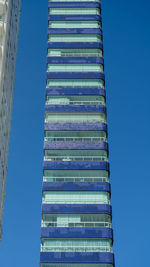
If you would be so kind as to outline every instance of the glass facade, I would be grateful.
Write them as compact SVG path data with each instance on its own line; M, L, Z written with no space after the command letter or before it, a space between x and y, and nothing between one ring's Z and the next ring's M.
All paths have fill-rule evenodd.
M49 105L81 105L105 105L105 97L101 96L81 96L75 95L77 96L73 96L69 95L71 96L46 96L46 104Z
M74 9L70 8L50 8L49 10L49 14L52 15L88 15L86 14L93 15L100 15L100 13L101 13L99 8L85 8L87 9L73 8Z
M100 88L104 89L104 80L100 79L75 79L77 80L67 79L64 80L60 79L55 80L53 79L47 79L47 87L50 88L59 88L57 87L64 88L88 88L93 89L91 88L96 88L100 89Z
M92 239L94 238L87 239L78 239L54 239L50 238L44 239L43 237L42 242L42 247L41 245L42 252L112 252L112 247L111 249L112 243L113 242L107 239Z
M60 215L52 214L43 214L42 221L42 227L106 227L111 228L111 216L106 214L58 214Z
M58 114L46 112L45 117L45 122L55 122L60 123L58 122L75 123L81 122L84 123L96 123L101 122L106 123L106 114L104 113L85 113L87 114L82 113L78 113L74 114L75 113L67 113L63 114L56 113Z
M48 49L48 57L53 57L51 56L57 57L55 56L70 57L101 57L103 56L103 52L102 49Z
M78 192L76 191L71 193L67 191L59 192L53 192L45 191L47 192L43 192L43 203L49 203L57 204L55 203L65 204L63 203L70 204L109 204L109 197L110 199L109 193L105 192Z
M44 182L83 182L109 182L109 172L104 170L44 170L44 179L43 177Z
M101 35L89 34L90 35L85 34L81 35L83 34L77 34L71 35L73 34L64 35L60 35L54 34L56 35L50 34L48 36L48 41L51 42L98 42L98 43L102 42L102 37Z
M110 203L111 194L109 176L109 155L107 139L107 125L103 55L103 46L101 14L101 4L99 0L79 0L50 0L49 3L47 64L47 72L45 106L44 154L43 173L42 206L41 235L41 267L114 267L112 220L111 204Z
M101 72L105 71L103 69L103 65L101 64L73 64L75 65L69 64L48 64L47 69L48 72Z
M58 21L49 21L49 28L100 28L102 27L101 22L97 21L77 21L79 22L75 21L64 21L66 22Z

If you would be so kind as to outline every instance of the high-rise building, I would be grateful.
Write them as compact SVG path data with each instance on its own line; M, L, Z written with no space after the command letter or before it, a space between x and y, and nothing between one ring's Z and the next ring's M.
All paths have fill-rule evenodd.
M2 232L2 216L4 203L4 199L6 178L7 165L8 155L9 139L10 127L11 116L12 104L13 92L15 71L17 43L19 22L20 8L20 0L0 0L0 239Z
M41 249L41 254L40 261L41 267L114 267L112 221L112 211L110 203L110 193L107 130L104 65L101 8L101 4L99 0L49 0L48 30L47 73L46 101L45 106L45 128L44 151L42 202Z

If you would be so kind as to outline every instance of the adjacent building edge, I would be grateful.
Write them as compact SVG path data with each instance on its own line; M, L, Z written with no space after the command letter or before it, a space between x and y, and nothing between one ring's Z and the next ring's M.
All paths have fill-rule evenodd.
M20 0L0 0L0 240L2 236L2 218L4 206L4 200L6 179L7 165L8 158L9 142L10 128L12 108L13 94L15 73L17 45L18 35L20 16L20 12L21 2Z

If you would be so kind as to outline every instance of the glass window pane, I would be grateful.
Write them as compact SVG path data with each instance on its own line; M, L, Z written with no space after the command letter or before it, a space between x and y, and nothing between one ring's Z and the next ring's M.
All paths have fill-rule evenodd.
M103 150L45 150L44 153L45 154L44 159L46 161L107 161L108 159L107 151Z
M106 214L43 214L42 219L42 227L103 227L110 228L112 227L111 222L111 216Z
M59 79L55 80L51 79L48 79L47 82L47 86L50 88L79 88L77 87L82 88L104 88L104 81L100 79L94 80L95 79L89 80L73 80L69 79L71 80L65 80L67 79L63 80Z
M92 95L86 96L77 96L79 95L73 96L66 96L62 95L64 96L47 96L46 99L46 104L49 105L105 105L105 97L101 96L90 96Z
M102 36L100 35L87 35L76 34L72 35L48 35L48 41L51 42L102 42Z
M50 72L102 72L103 74L104 70L103 65L101 64L48 64L47 71Z
M101 22L97 21L49 21L49 28L101 28L102 26Z
M89 113L83 114L84 113L77 114L79 113L73 114L75 113L56 114L48 113L48 111L45 115L45 122L53 122L57 123L61 122L72 123L79 123L77 122L86 123L97 123L99 122L106 123L106 117L105 113Z
M58 138L56 137L61 138L69 137L76 138L87 138L85 137L89 138L90 137L95 138L93 137L98 138L106 138L106 132L102 131L45 131L45 137Z
M42 251L57 252L111 252L112 250L112 241L107 239L93 239L95 238L87 239L72 239L54 239L46 238L48 239L43 238L42 241Z
M100 170L78 170L44 170L44 181L49 182L88 182L109 182L109 175L108 171Z
M83 192L71 191L73 192L65 191L60 191L54 192L48 191L44 191L43 194L43 204L110 204L110 196L108 192Z
M53 56L57 57L55 56L70 57L68 56L73 57L86 57L84 56L91 57L102 57L103 55L102 49L48 49L48 55L49 57Z
M79 8L49 8L49 14L52 15L79 15L77 14L82 15L82 14L89 15L100 15L100 9L98 8L81 8L83 9Z

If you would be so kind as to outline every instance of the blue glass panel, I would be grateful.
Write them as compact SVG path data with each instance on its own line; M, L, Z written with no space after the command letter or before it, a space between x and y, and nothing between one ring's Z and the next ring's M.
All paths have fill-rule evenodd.
M59 57L58 56L56 57L47 57L47 63L63 63L61 64L66 63L70 63L74 64L81 63L94 63L99 64L97 63L104 64L104 59L101 57L61 57L63 56Z
M114 255L111 253L91 253L85 252L87 253L71 252L73 253L65 252L58 252L60 253L54 252L56 253L50 252L41 252L41 256L40 259L41 263L58 262L75 263L105 263L114 264Z
M96 131L98 130L107 131L107 125L104 123L45 123L45 125L44 129L47 130L71 130L69 131L73 130L77 131L78 130L92 130Z
M110 192L110 185L109 183L91 182L44 182L43 185L43 191L103 191L111 193Z
M113 234L112 229L108 228L74 228L58 227L54 228L52 227L48 227L46 228L41 228L41 237L44 238L104 238L113 239Z
M53 21L82 21L80 20L85 21L83 20L88 21L101 21L101 16L97 15L49 15L48 18L48 20Z
M105 96L105 90L103 89L93 88L89 89L91 88L66 88L68 89L64 88L65 89L59 88L46 88L46 95L98 95Z

